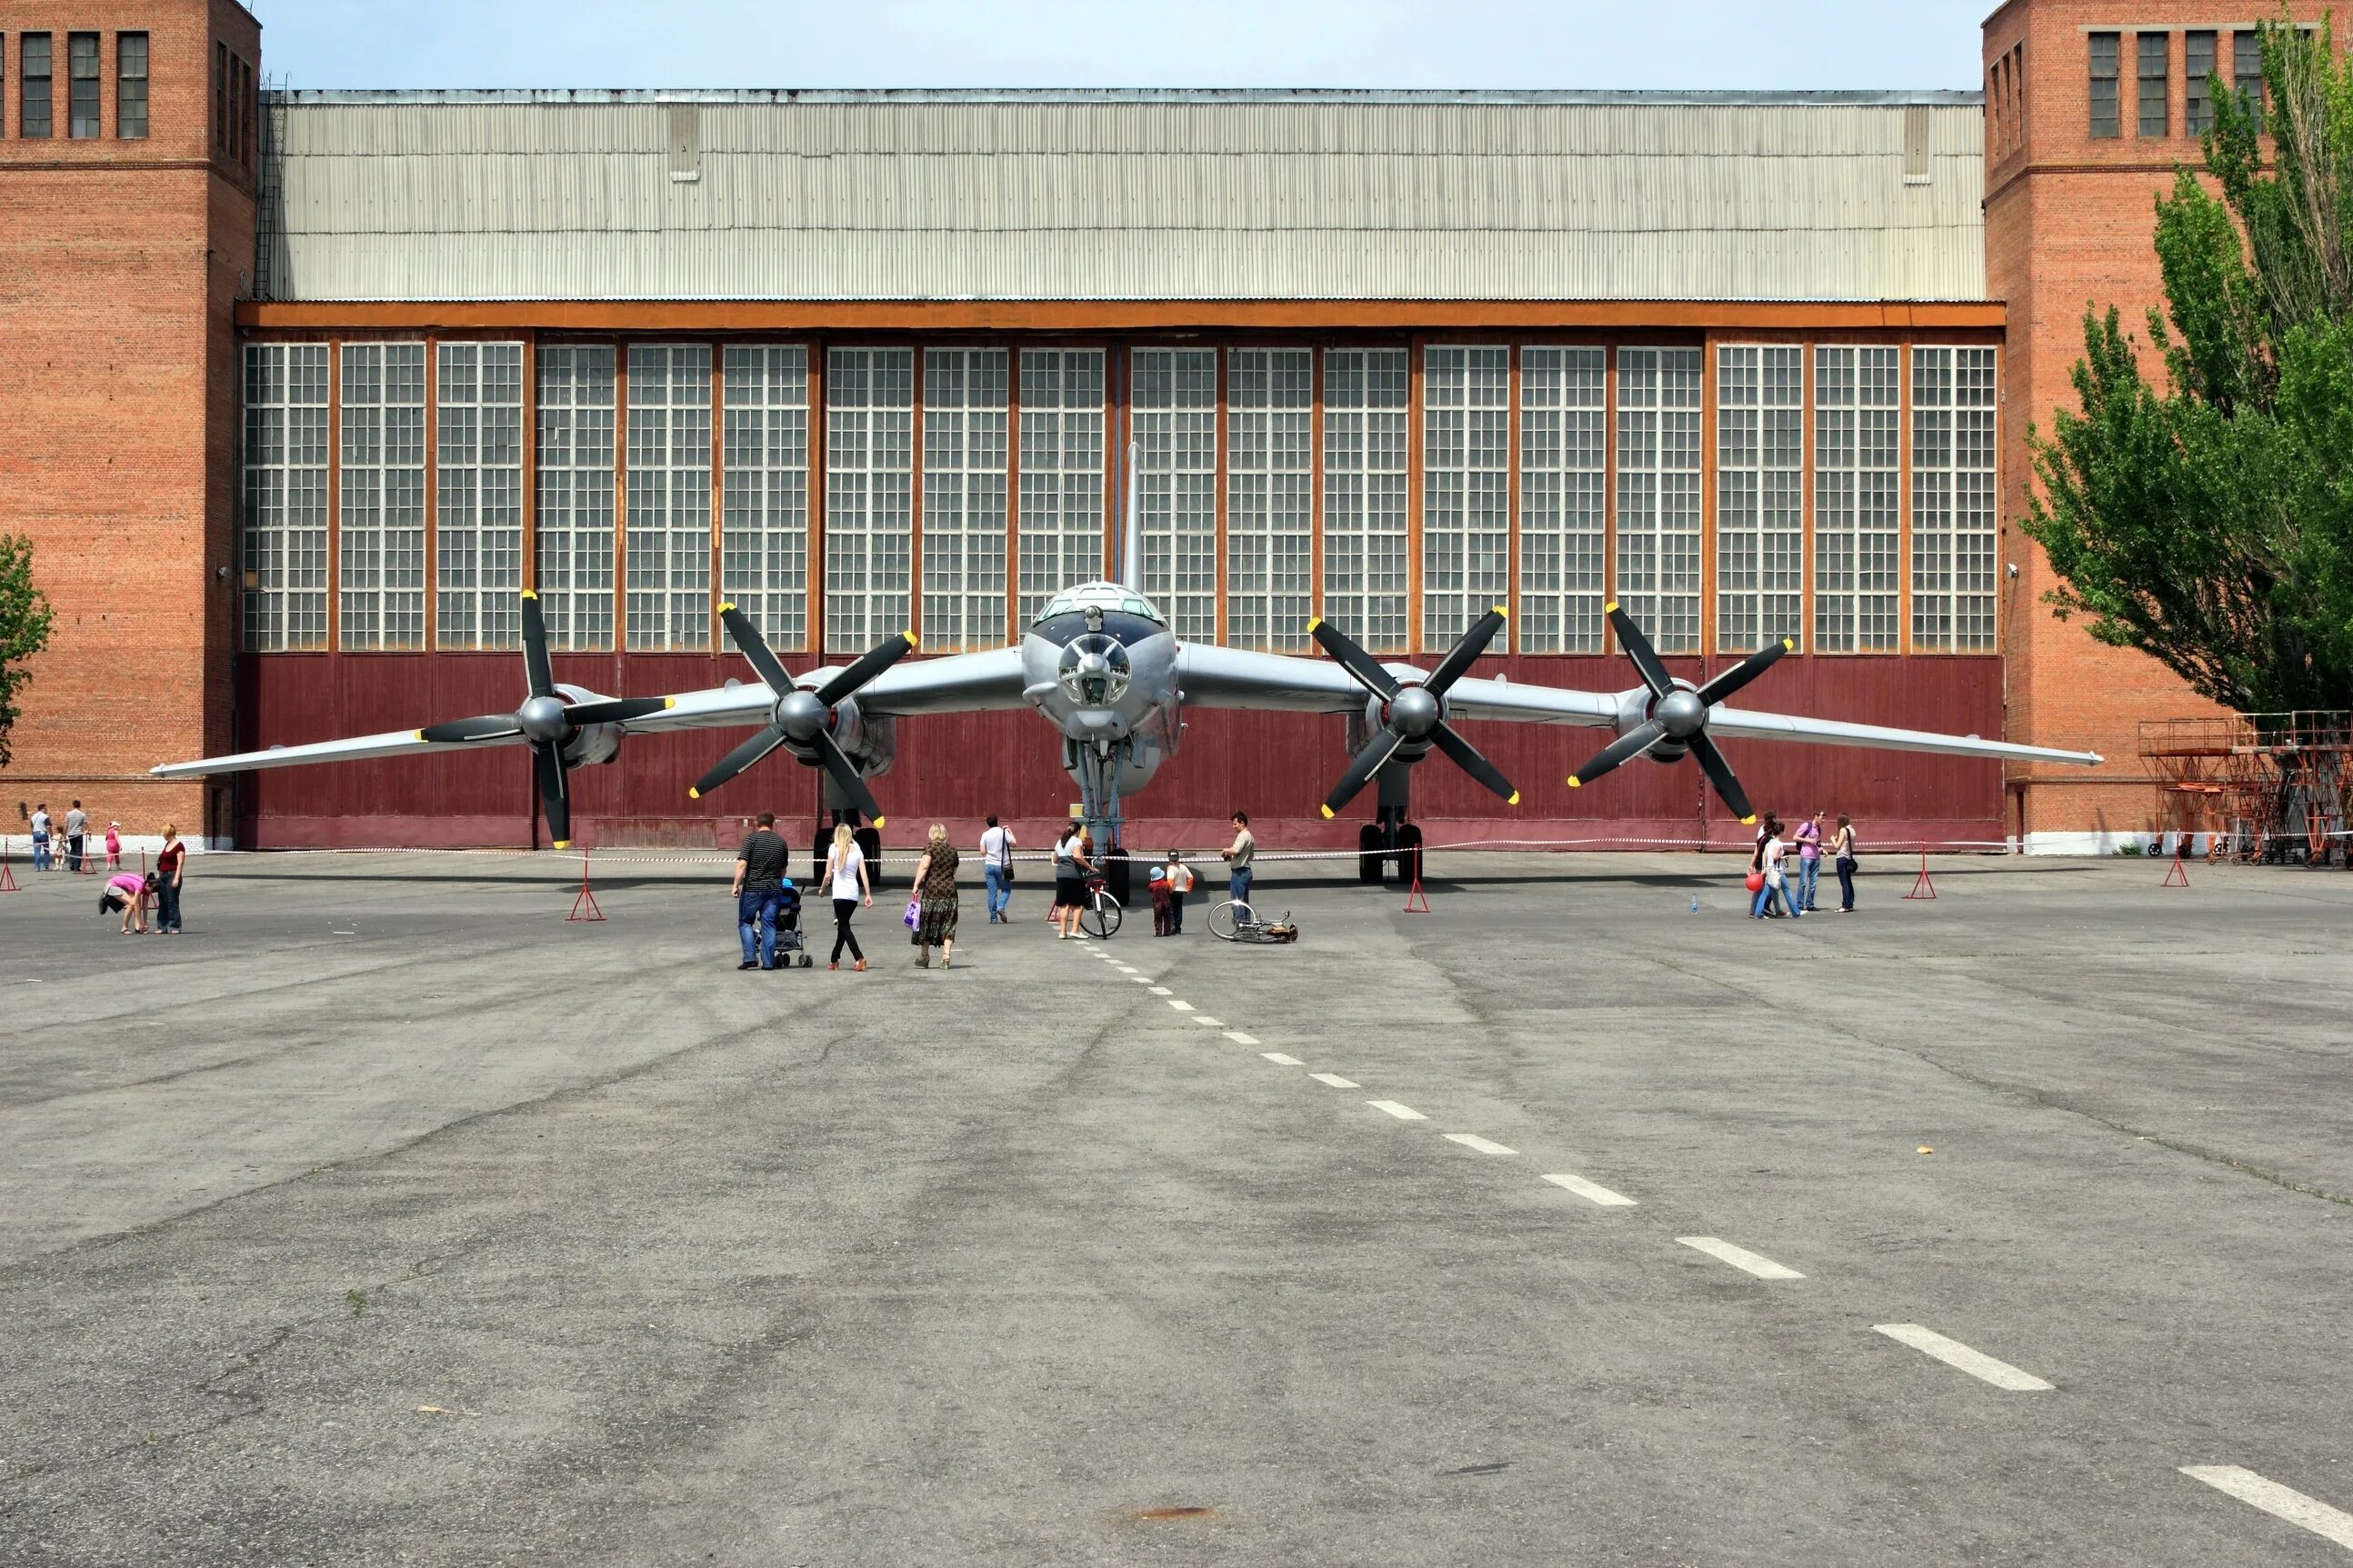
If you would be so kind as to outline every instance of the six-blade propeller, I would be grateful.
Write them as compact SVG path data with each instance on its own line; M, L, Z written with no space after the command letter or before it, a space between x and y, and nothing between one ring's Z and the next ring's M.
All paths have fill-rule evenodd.
M797 686L770 648L755 625L733 604L722 605L721 616L728 636L776 700L770 721L707 772L690 790L690 798L699 798L787 743L813 752L844 796L879 828L885 821L860 771L834 738L835 708L916 647L914 633L904 631L870 650L812 691Z
M1710 709L1749 683L1795 646L1786 637L1754 654L1695 689L1677 684L1671 679L1641 627L1614 601L1604 607L1621 645L1651 695L1643 721L1626 731L1566 781L1570 788L1577 788L1664 743L1681 744L1698 763L1716 793L1743 824L1754 823L1755 815L1727 761L1704 731Z
M1499 770L1445 721L1442 695L1465 674L1506 622L1501 607L1490 610L1470 627L1431 674L1418 685L1400 682L1360 646L1320 617L1309 623L1310 636L1381 704L1382 727L1355 756L1320 808L1327 820L1345 805L1405 746L1420 741L1434 745L1477 781L1511 805L1518 804L1518 793Z
M535 773L552 845L558 849L569 847L570 835L567 771L562 752L581 729L596 724L617 722L660 712L674 705L668 697L611 699L568 703L555 689L542 610L536 594L526 590L522 595L522 626L527 694L523 703L512 713L488 715L429 725L416 731L419 741L446 743L493 741L522 736L533 753Z

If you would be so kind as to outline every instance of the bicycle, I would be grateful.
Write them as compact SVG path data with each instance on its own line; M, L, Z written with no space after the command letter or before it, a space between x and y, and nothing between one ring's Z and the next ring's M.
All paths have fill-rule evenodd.
M1091 878L1086 881L1087 898L1079 920L1081 929L1098 940L1106 940L1116 934L1122 923L1124 912L1119 901L1109 893L1106 880L1101 878Z
M1230 942L1260 944L1284 944L1298 941L1298 929L1287 910L1279 921L1260 920L1247 902L1229 899L1213 907L1207 917L1211 935Z

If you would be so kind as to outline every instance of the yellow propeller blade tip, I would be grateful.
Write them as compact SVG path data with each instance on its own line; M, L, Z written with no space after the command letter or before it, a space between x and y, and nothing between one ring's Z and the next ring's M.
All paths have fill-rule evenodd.
M1521 797L1519 793L1515 790L1508 799L1506 805L1516 806L1520 802Z
M1319 616L1310 618L1306 625L1306 630L1311 636L1323 623L1323 618Z
M425 738L425 734L423 729L418 729L413 732L413 738L417 741L423 742Z
M569 847L571 841L567 839L552 841L552 847L557 849L565 849Z
M1334 818L1335 815L1332 807L1327 805L1318 806L1324 818L1328 819Z
M665 697L664 701L665 709L674 709L677 705L678 700L674 697Z
M698 788L691 787L689 793L690 799L701 799L701 794Z
M1567 780L1567 787L1574 789L1581 787L1581 781L1577 775L1570 775Z
M526 589L521 592L521 598L527 600L535 600L538 596L534 591Z
M1620 607L1617 602L1612 601L1605 604L1604 610L1605 614L1615 614Z
M1756 824L1757 818L1753 814L1741 818L1741 821L1744 826L1750 826Z
M919 647L920 644L918 637L913 629L902 631L902 636L911 647Z
M878 830L885 826L887 819L878 816L874 820L873 825Z
M1795 650L1795 644L1793 639L1784 638L1780 644L1785 652Z
M736 610L737 606L733 602L722 603L718 607L720 613L724 614Z
M1493 606L1493 613L1502 617L1508 618L1508 611L1506 607L1501 605Z

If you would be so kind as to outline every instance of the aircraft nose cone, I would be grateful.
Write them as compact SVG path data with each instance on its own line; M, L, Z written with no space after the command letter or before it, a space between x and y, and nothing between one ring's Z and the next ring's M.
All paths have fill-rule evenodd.
M1440 699L1420 687L1410 685L1401 689L1389 703L1390 722L1398 732L1409 735L1426 735L1435 728L1441 716Z
M1664 725L1670 736L1678 740L1687 739L1703 729L1706 714L1705 706L1694 692L1678 689L1659 700L1652 716Z
M517 711L516 722L528 740L535 743L550 743L563 740L569 728L564 701L553 695L529 698Z
M809 690L796 689L780 696L774 709L774 721L777 728L796 742L809 742L826 727L828 717L826 707Z

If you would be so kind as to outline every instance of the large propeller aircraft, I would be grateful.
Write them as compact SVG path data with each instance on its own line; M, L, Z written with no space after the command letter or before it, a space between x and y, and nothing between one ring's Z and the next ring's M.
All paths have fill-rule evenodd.
M1017 646L902 663L917 644L913 631L894 636L845 667L789 674L750 618L732 604L720 608L723 630L759 679L669 696L616 699L554 682L536 597L522 595L524 699L517 710L414 729L161 765L153 773L172 778L511 744L530 746L551 840L563 848L571 837L567 773L614 760L627 734L684 729L758 727L697 781L689 794L702 798L781 749L825 773L827 804L836 821L884 820L869 782L890 768L898 719L952 712L1032 708L1060 732L1063 765L1079 787L1083 816L1106 844L1118 845L1124 805L1178 749L1186 707L1345 715L1349 759L1321 808L1331 818L1373 784L1378 790L1377 821L1363 828L1359 847L1384 859L1415 852L1419 834L1409 824L1411 768L1434 749L1510 805L1520 793L1456 728L1458 721L1530 722L1615 729L1617 738L1566 781L1582 788L1638 756L1666 764L1689 754L1735 816L1753 821L1753 810L1715 738L1753 739L2092 765L2099 755L1926 731L1731 709L1725 701L1762 675L1792 647L1779 640L1699 686L1670 676L1641 626L1615 603L1606 613L1641 683L1622 692L1593 692L1468 676L1506 620L1500 606L1480 616L1432 670L1377 659L1328 620L1309 623L1326 660L1181 641L1142 589L1133 499L1124 550L1127 581L1082 583L1050 597Z

